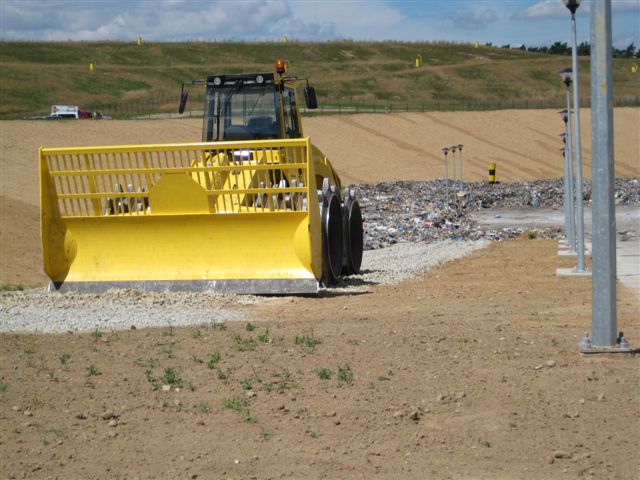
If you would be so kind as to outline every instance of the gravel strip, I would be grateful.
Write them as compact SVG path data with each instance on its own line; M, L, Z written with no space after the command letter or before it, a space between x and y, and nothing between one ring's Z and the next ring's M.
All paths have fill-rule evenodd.
M361 290L366 286L395 284L417 276L444 263L467 255L478 249L486 247L491 242L487 240L469 241L454 241L450 240L432 244L418 243L400 243L387 248L364 251L361 274L343 279L339 283L337 287L328 290L338 292L345 288Z
M60 333L68 331L123 330L133 328L179 326L206 324L244 319L244 315L240 309L243 305L272 301L279 301L277 297L238 296L201 293L169 292L141 292L114 289L103 294L49 293L42 288L0 294L0 331L51 333ZM461 257L487 245L488 241L447 241L433 244L397 244L387 248L364 252L362 274L342 280L339 285L322 291L335 293L365 290L375 285L393 284L420 274L447 261Z

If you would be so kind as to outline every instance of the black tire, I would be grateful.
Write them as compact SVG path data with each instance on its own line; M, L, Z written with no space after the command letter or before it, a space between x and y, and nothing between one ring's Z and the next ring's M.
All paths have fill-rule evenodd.
M349 195L345 200L343 207L343 256L342 271L343 275L347 275L358 274L360 271L363 253L363 230L361 210L357 201Z
M342 267L343 232L342 215L339 197L331 191L328 191L323 194L322 219L322 238L323 264L322 281L323 285L327 286L335 283L340 275Z

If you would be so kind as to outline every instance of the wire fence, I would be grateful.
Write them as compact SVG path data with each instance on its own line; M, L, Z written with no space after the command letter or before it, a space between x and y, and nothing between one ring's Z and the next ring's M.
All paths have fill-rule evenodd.
M454 111L480 111L514 109L562 109L566 107L566 101L564 97L529 99L512 97L513 98L476 100L450 98L429 100L418 102L327 102L319 104L318 109L313 110L301 109L304 115L376 113ZM114 118L134 118L201 117L203 113L204 96L195 95L189 98L189 108L182 116L177 113L179 97L170 96L132 100L121 102L90 105L88 109L112 116ZM614 107L640 107L640 95L616 98L614 102ZM583 97L580 102L581 108L590 108L590 97Z

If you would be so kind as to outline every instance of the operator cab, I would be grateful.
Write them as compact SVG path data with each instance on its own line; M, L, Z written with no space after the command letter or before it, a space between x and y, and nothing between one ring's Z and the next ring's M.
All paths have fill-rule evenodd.
M296 96L295 84L296 78L285 76L285 62L279 59L276 63L277 76L273 73L257 73L208 76L206 80L193 80L190 85L206 85L205 95L203 133L203 141L208 142L299 138L303 136ZM314 88L308 85L304 89L304 97L307 108L312 109L317 108L317 101ZM183 83L179 112L183 114L188 96Z
M206 82L206 90L203 131L203 141L235 141L292 138L302 137L296 102L295 89L280 82L276 82L273 73L209 76Z

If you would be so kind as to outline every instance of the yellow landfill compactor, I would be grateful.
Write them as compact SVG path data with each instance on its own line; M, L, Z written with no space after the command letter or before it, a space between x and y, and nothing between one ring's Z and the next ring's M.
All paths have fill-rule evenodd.
M45 271L51 279L49 290L99 292L115 287L147 291L181 290L255 294L317 293L319 286L333 284L340 275L359 273L363 247L362 213L353 191L344 189L330 162L303 134L295 86L302 81L286 74L283 61L277 61L275 73L217 75L183 84L180 111L184 111L188 95L185 86L202 85L205 89L203 142L197 143L60 148L39 148L39 164L41 207L41 231ZM317 108L316 91L306 82L304 97L308 109Z

